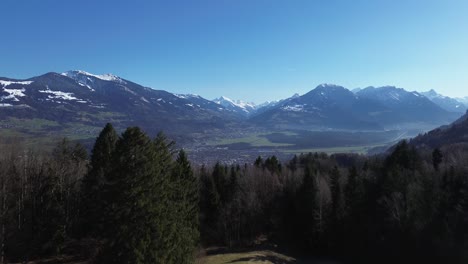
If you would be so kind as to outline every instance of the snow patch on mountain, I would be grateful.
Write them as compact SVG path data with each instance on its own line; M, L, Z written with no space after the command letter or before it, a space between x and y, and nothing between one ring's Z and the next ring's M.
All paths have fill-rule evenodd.
M73 96L73 93L69 93L60 91L44 90L39 90L40 93L44 93L49 94L48 97L49 99L53 99L70 100L77 100L83 101Z
M20 100L16 97L22 97L27 96L24 94L25 90L24 88L20 89L8 89L4 88L3 91L9 94L5 96L2 96L1 99L2 101L5 100L19 101Z
M288 105L281 108L283 110L288 111L299 112L303 112L304 110L304 105L301 105L298 104L294 105Z
M177 97L182 99L197 98L202 98L199 95L195 94L173 94Z
M4 87L6 87L13 84L25 85L29 85L34 82L32 81L8 81L0 80L0 84Z

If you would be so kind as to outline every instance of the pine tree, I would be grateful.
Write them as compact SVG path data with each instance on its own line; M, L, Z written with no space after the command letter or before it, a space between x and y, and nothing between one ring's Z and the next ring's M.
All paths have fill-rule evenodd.
M93 148L91 157L90 168L88 172L83 179L81 188L82 200L81 214L83 230L84 234L100 237L102 236L103 228L105 221L103 213L105 211L108 204L109 197L106 197L104 185L109 181L105 178L109 176L109 174L112 167L112 158L118 138L118 136L112 125L109 122L100 133Z
M172 263L165 260L168 254L164 233L166 228L170 228L165 220L168 211L165 179L167 175L160 175L164 170L155 150L155 144L139 128L133 127L126 130L117 142L115 151L113 168L110 174L109 194L112 200L108 217L113 220L113 225L108 225L111 230L108 234L107 246L104 255L105 262L110 263Z
M267 169L273 174L278 174L280 173L282 169L281 164L277 157L276 156L272 156L272 157L267 158L264 165L266 169Z
M299 238L301 236L305 245L308 250L312 249L317 246L318 238L318 230L317 219L318 205L317 196L318 188L317 184L315 171L313 166L310 162L305 168L303 182L301 186L298 194L298 198L297 205L299 214L298 217L299 223L298 227L301 235L297 234Z
M216 191L219 195L220 202L221 204L225 204L226 203L228 199L227 182L227 167L222 165L218 162L214 166L212 174L212 178L214 182L214 187Z
M177 239L173 242L176 242L176 252L173 252L175 263L192 263L193 261L194 251L199 240L199 209L198 205L199 201L199 194L198 179L194 177L192 169L185 152L181 150L178 155L174 169L173 180L172 184L175 184L175 188L171 189L174 191L175 196L172 202L174 208L177 208L174 221L177 223L177 229L175 233Z

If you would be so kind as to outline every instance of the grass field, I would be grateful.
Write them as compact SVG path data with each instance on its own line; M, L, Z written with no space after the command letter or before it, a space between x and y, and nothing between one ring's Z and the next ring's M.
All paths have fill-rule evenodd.
M51 150L62 138L66 137L71 140L92 140L97 136L102 128L98 127L85 125L80 123L68 123L63 125L56 122L43 119L24 119L10 118L9 120L0 120L0 146L4 146L10 144L19 144L33 150L37 149L44 150Z
M344 132L340 142L344 146L339 146L333 145L337 136L335 132L328 137L326 132L300 132L296 133L289 131L283 132L273 132L268 134L262 133L255 133L241 137L234 137L218 138L207 142L207 145L214 146L225 147L236 150L244 149L267 148L273 148L279 152L291 154L322 152L330 154L339 153L349 153L366 154L370 150L377 147L384 147L394 138L386 137L380 135L372 140L364 139L362 135ZM370 136L374 135L370 133Z
M206 250L207 255L205 256L198 257L195 263L198 264L243 264L252 263L275 264L339 264L339 262L325 258L317 258L313 257L301 258L296 258L283 253L279 253L276 249L272 248L271 249L266 248L262 249L256 249L234 252L226 252L215 250Z
M287 149L282 152L287 153L296 154L305 153L316 153L314 152L321 153L333 154L338 153L346 153L367 154L370 149L378 147L383 147L387 145L385 144L379 144L375 145L353 146L344 147L340 147L320 148L316 148L294 149Z
M260 251L255 251L236 253L223 253L211 255L199 258L196 263L199 264L215 264L234 263L238 264L249 263L285 264L292 263L296 263L294 258L290 257L268 250L264 250Z

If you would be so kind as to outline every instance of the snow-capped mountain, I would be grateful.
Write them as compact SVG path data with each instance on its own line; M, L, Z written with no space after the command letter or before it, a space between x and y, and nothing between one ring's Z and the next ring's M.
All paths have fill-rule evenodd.
M422 95L416 92L409 92L403 89L389 86L376 88L370 87L360 90L355 93L341 86L330 84L322 84L309 92L299 97L291 99L279 104L265 112L251 118L256 122L266 125L293 128L324 129L352 129L371 130L387 128L391 129L423 123L433 127L455 120L458 115L444 110Z
M410 92L403 89L392 86L386 86L382 87L368 87L356 93L356 95L362 99L367 99L368 101L380 104L384 108L371 109L373 108L366 109L370 119L398 127L402 124L406 124L410 125L418 123L423 123L433 125L438 125L447 124L455 120L460 114L451 113L443 109L439 106L420 93L414 91Z
M422 101L427 102L428 100L421 94L417 92L408 92L402 88L398 88L393 86L373 87L372 86L363 89L357 92L356 91L356 95L366 98L370 98L378 101L382 103L387 106L398 105L407 102L413 102Z
M223 96L220 97L212 100L215 103L222 106L226 109L245 117L248 117L255 113L257 107L254 103L250 103L239 100L233 100L227 97Z
M265 112L253 117L253 121L266 125L270 125L283 128L302 129L350 129L375 130L382 129L377 123L368 122L361 118L352 111L353 107L358 103L358 97L344 87L328 84L322 84L309 92L301 96L296 96L280 103Z
M24 80L16 80L4 78L0 78L0 118L34 118L43 119L65 124L84 124L88 126L102 127L105 123L110 121L122 127L133 125L140 125L149 132L156 132L162 130L169 132L183 133L185 131L192 131L221 128L228 122L234 120L232 115L226 114L227 110L201 97L193 98L184 98L165 91L148 88L111 74L99 75L89 73L82 71L71 71L63 73L50 73Z
M442 108L450 112L454 112L463 113L465 112L467 108L466 105L453 98L439 94L435 90L431 89L430 91L424 92L421 93L433 102L440 106Z
M50 73L23 80L0 78L0 119L9 127L8 120L28 119L45 120L50 129L68 129L72 130L76 127L87 130L94 128L100 129L106 122L111 122L122 128L136 125L141 126L151 134L163 130L169 134L200 133L244 126L255 128L320 129L373 130L402 128L406 125L428 124L433 127L454 121L461 114L446 111L421 94L390 86L377 88L370 87L353 92L341 86L330 84L323 84L303 95L296 94L289 98L258 105L233 100L223 97L211 101L197 95L189 94L182 95L149 88L112 74L97 75L83 71L70 71L63 73Z

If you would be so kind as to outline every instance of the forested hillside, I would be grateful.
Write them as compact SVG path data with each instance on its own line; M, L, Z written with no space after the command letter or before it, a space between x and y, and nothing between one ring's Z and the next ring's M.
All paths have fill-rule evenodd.
M97 263L194 263L198 249L214 246L233 248L249 247L262 238L297 256L323 256L347 263L465 263L468 259L468 193L467 168L468 147L460 145L456 152L443 146L439 149L419 150L403 141L389 155L369 157L349 154L328 155L319 153L302 154L283 162L274 157L259 157L250 164L225 165L220 162L212 166L192 167L184 151L177 151L174 144L161 134L152 139L137 127L129 128L119 136L108 123L97 139L90 157L82 146L65 139L59 142L51 153L30 152L17 142L2 145L0 164L0 185L1 263L20 262L54 256L68 256L78 260Z

